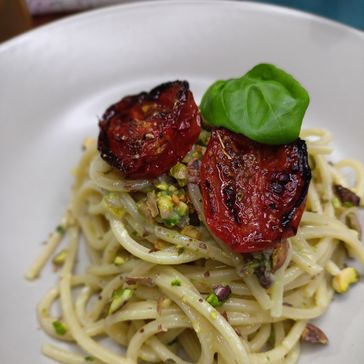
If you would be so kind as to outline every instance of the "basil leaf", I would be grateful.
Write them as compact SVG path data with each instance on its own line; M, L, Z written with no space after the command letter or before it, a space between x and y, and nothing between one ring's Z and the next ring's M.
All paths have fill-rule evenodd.
M210 125L224 127L234 132L243 134L253 140L267 144L283 144L291 142L298 138L303 118L309 103L309 96L306 90L289 74L271 64L259 64L239 79L221 80L211 85L203 96L200 107L202 115Z

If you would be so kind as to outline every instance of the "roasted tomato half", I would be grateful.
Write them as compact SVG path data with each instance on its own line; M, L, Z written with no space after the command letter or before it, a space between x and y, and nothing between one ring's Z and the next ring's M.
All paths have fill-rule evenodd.
M273 246L280 241L296 234L297 229L304 210L305 200L311 176L305 141L298 139L293 143L276 146L264 145L224 129L214 129L202 161L201 170L201 187L203 198L203 205L207 223L215 235L221 239L235 252L251 252L260 251Z
M176 81L162 84L148 92L143 92L137 95L125 97L115 104L109 107L104 114L99 124L100 130L98 141L98 149L103 159L122 173L125 178L132 179L154 178L166 172L185 156L197 139L200 132L200 114L187 81Z

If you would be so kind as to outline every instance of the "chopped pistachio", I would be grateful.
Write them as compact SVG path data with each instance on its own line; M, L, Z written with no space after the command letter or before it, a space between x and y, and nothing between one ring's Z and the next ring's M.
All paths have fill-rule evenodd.
M63 265L66 259L68 254L68 250L64 249L57 254L53 257L52 262L54 265L59 266Z
M163 181L164 182L160 182L155 185L156 188L163 191L167 191L168 189L168 185L167 183Z
M65 335L67 331L67 327L66 326L63 322L59 321L53 321L52 324L57 335Z
M173 185L169 185L168 190L169 192L173 192L177 191L177 188Z
M185 203L181 201L179 202L178 203L176 209L177 213L181 216L183 216L187 214L188 210L188 205Z
M125 215L125 211L122 207L117 205L118 199L119 201L119 197L117 193L112 192L107 194L103 197L103 202L108 211L115 217L119 219L120 219Z
M313 343L326 344L328 343L328 339L324 332L319 328L316 326L312 324L308 323L305 328L302 334L301 339L306 342Z
M121 256L116 256L114 259L113 264L117 266L120 266L124 264L125 263L125 259Z
M221 304L227 300L230 296L232 292L230 286L228 285L224 285L218 284L213 287L213 290L218 299L221 303Z
M95 360L94 357L90 356L87 356L83 359L85 359L85 361L89 362L93 362Z
M211 293L207 298L206 300L211 306L215 307L219 307L223 304L222 303L219 299L215 293Z
M198 138L198 143L204 145L205 147L208 143L209 139L211 135L211 133L204 129L201 129L201 131Z
M341 207L341 203L339 199L337 197L333 197L331 201L334 208L337 209Z
M332 285L336 292L339 293L345 293L348 289L350 285L357 282L359 278L358 272L357 272L355 268L351 267L347 267L340 271L340 273L335 276L332 281Z
M359 206L360 204L360 197L350 189L340 185L334 185L333 188L334 192L340 201L344 206L345 207Z
M184 186L187 184L188 172L187 166L185 164L178 162L177 164L170 169L170 175L176 179L179 185L180 186Z
M66 231L66 228L62 225L58 225L56 228L56 232L61 235L64 235Z
M134 290L127 288L125 289L121 289L113 291L111 304L110 305L108 314L110 315L111 314L121 307L125 302L131 298L134 292Z
M184 164L179 162L171 168L170 171L171 176L175 178L176 179L183 179L187 178L187 166Z
M182 284L180 280L179 279L175 279L171 281L171 285L174 286L181 286Z
M172 213L168 218L163 220L163 223L168 227L172 227L178 224L180 220L180 216L178 214L174 213Z
M160 215L162 219L167 219L173 211L173 204L172 200L170 196L160 196L159 198L158 196L157 202Z

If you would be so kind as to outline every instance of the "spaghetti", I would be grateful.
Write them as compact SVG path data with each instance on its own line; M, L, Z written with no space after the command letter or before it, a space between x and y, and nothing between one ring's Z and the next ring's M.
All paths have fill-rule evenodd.
M318 317L325 312L334 295L332 280L340 276L348 254L364 265L364 252L356 227L347 218L356 214L356 208L335 204L333 185L349 186L341 170L349 168L354 175L355 184L350 188L364 201L364 171L360 163L348 159L332 165L326 158L331 152L331 136L326 130L306 129L300 135L307 143L313 177L308 192L306 206L297 235L288 239L287 252L284 262L274 274L274 280L270 289L263 288L256 275L247 273L246 264L241 255L233 253L213 237L205 225L200 192L197 184L190 183L182 188L175 183L174 189L182 189L200 220L200 225L188 228L163 226L157 218L148 220L143 212L143 204L148 203L147 195L165 180L123 180L120 175L100 158L95 143L88 143L76 171L71 202L61 223L61 228L52 234L44 252L27 273L29 280L36 277L64 238L68 241L63 265L59 272L59 280L41 301L37 310L40 324L45 332L56 339L76 343L79 349L75 351L48 344L43 347L43 354L61 363L73 364L86 363L131 364L141 361L151 363L247 364L278 363L297 363L300 351L300 339L309 321ZM212 305L208 298L218 284L231 289L230 297L218 305ZM85 245L90 263L84 271L78 272L76 268L81 243ZM52 316L52 307L59 300L61 308L61 317ZM116 346L104 345L104 338L110 339ZM126 348L123 355L120 351L120 347Z

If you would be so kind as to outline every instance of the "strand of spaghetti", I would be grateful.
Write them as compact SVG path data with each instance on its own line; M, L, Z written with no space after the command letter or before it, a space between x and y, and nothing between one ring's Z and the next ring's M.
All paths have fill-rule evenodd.
M224 304L221 310L238 312L249 313L249 314L256 313L264 312L259 304L251 299L247 299L229 298Z
M262 324L255 324L251 325L237 326L236 327L237 332L240 332L241 337L247 337L252 334L253 334L258 331L261 325Z
M234 327L238 326L253 325L277 322L281 320L281 318L272 318L269 313L270 312L262 312L264 313L259 312L253 315L249 315L248 313L235 312L227 311L226 312L230 325Z
M64 230L66 230L69 225L69 219L70 219L68 210L62 218L58 229L51 233L41 253L34 262L26 273L24 277L28 280L33 280L38 277L41 272L48 261L53 254L64 237Z
M271 309L272 305L272 303L271 299L264 288L261 286L257 278L256 277L252 275L253 276L246 276L242 277L243 280L248 288L249 288L250 292L255 298L262 308L262 309L266 310Z
M330 260L326 265L325 268L326 271L333 276L334 276L340 273L340 269L334 262Z
M161 289L164 294L177 304L187 317L192 324L195 334L195 335L191 337L197 337L200 345L200 353L199 357L196 361L196 364L209 364L213 362L214 353L218 352L221 346L217 347L214 345L216 334L213 328L205 318L191 306L186 303L177 295L171 291L165 291ZM185 285L190 285L190 288L194 291L196 291L185 278L181 275L178 276Z
M170 265L180 264L188 262L194 261L201 258L201 255L190 251L185 251L178 255L178 249L175 247L168 252L167 249L156 252L152 252L131 238L124 225L121 221L107 215L109 221L113 232L116 238L123 247L125 249L132 254L137 257L146 261L157 264Z
M76 229L71 229L74 231L70 231L74 236L70 240L69 251L62 274L60 284L60 289L61 303L64 317L68 327L72 335L79 345L87 352L99 359L105 361L110 364L132 364L128 359L119 356L104 348L88 336L86 332L82 328L79 323L73 307L71 292L71 275L77 250L78 240L78 233Z
M178 338L179 343L181 344L184 350L188 355L191 359L195 364L198 360L201 354L201 350L199 344L194 338L194 333L190 330L186 329Z
M216 333L215 331L213 343L214 341L214 347L218 357L219 357L225 361L225 362L230 363L231 361L231 352L229 348L226 344L225 342L225 338L217 332ZM248 350L248 345L247 348Z
M323 308L323 312L324 312L331 301L333 296L334 292L333 288L329 288L328 286L328 282L325 278L319 286L317 290L316 297L316 303L318 307Z
M210 323L192 306L187 303L183 296L182 298L172 290L168 291L160 287L161 290L165 296L169 297L184 313L192 324L195 333L200 343L200 355L195 364L209 364L213 362L214 353L218 351L221 345L218 347L214 344L216 335L214 330ZM168 273L171 279L177 279L181 281L181 285L187 287L199 296L199 302L203 301L203 299L195 286L183 275L174 269L164 268L164 271ZM157 274L161 274L159 270Z
M101 238L105 235L104 219L100 216L90 216L86 217L81 215L78 219L84 236L88 243L89 247L96 251L102 251L105 247L108 242Z
M317 227L310 226L306 226L299 229L298 235L306 239L314 239L319 238L324 236L331 237L343 241L361 263L364 264L364 249L359 240L356 233L350 230L345 231L344 229L316 226Z
M168 349L166 345L162 344L160 340L156 337L150 337L147 342L149 346L153 347L153 349L159 357L160 358L162 362L167 362L168 364L168 359L174 360L176 363L185 364L191 364L191 362L188 362L184 360L182 360L170 350Z
M272 324L274 331L274 345L277 346L282 342L285 336L285 332L283 322L281 321L273 324Z
M128 359L135 363L138 357L138 352L143 343L147 341L151 336L159 332L163 329L179 328L181 327L186 328L191 327L191 324L187 318L183 315L175 315L171 316L165 316L156 320L154 320L143 326L132 338L129 343L126 355ZM181 364L186 364L188 363L180 359L180 358L173 354L170 358Z
M291 350L287 355L285 359L283 364L296 364L298 360L300 353L300 346L298 342Z
M286 269L291 262L292 254L292 246L290 240L288 240L288 249L287 256L282 266L275 274L275 279L271 288L271 296L272 306L270 310L272 317L280 317L282 314L282 309L284 289L284 276Z
M206 269L201 269L194 267L186 267L180 266L182 267L178 267L179 271L191 280L191 279L195 280L204 281L211 283L215 282L217 283L222 282L229 282L235 280L239 278L236 273L235 269L229 268L221 269L217 269L213 270L205 268Z
M302 130L301 129L300 136L301 138L305 139L307 144L310 145L327 145L331 143L332 138L331 134L328 130L317 128L307 128Z
M306 308L302 308L283 306L282 317L289 319L298 320L303 320L301 319L307 320L315 318L321 315L325 312L326 308L327 305L324 305L320 306L314 306Z
M306 255L300 251L294 250L292 254L292 261L301 269L306 272L311 276L313 276L321 272L322 271L322 267L318 264L312 260Z
M160 289L179 306L193 324L194 330L200 342L201 348L201 354L196 363L201 364L209 364L212 362L214 353L223 354L229 352L228 357L230 357L230 353L225 340L221 341L217 344L216 339L222 337L213 328L209 322L197 311L195 307L186 302L185 296L181 297L172 290L168 291ZM198 295L200 303L204 301L199 294L199 293L186 277L172 269L168 269L164 268L164 271L170 274L172 280L174 276L181 281L181 285L190 289Z
M309 154L323 155L326 155L331 154L333 150L332 147L325 145L317 145L311 144L307 146Z
M186 236L175 231L158 226L154 226L153 232L157 237L175 245L184 247L201 255L209 258L226 264L231 266L235 264L234 260L232 259L231 254L227 254L222 250L216 247L209 245L202 241Z
M54 317L50 316L51 308L53 304L59 296L59 291L58 287L54 287L42 298L37 307L37 315L39 323L43 330L50 336L57 339L64 341L73 341L73 337L68 331L63 335L58 335L54 329L53 322L58 321L58 319Z
M287 335L280 344L273 349L263 353L256 353L250 354L251 362L253 364L265 364L277 362L281 361L284 357L294 346L298 341L306 325L306 321L297 321L293 326Z
M156 352L155 353L154 347L150 346L148 341L147 341L142 344L138 351L138 354L139 360L145 361L149 363L158 363L161 361L160 358ZM142 321L134 321L130 324L137 330L135 330L134 335L140 330L143 330L143 326L145 325L145 321L144 320ZM132 338L130 338L129 343L131 339Z
M87 270L88 273L96 276L107 276L120 274L125 273L132 270L132 267L136 265L135 264L139 263L139 260L135 259L131 259L121 265L109 264L105 264L95 265L93 264L88 267Z
M321 181L321 185L322 189L321 193L321 197L323 200L330 201L330 207L332 207L331 202L333 196L332 187L332 178L328 168L327 167L327 161L326 161L324 156L318 155L316 157L316 161L319 173L320 173Z
M241 342L233 329L228 325L226 325L226 320L210 305L205 301L202 300L200 295L185 287L171 286L171 275L166 274L162 271L156 278L156 284L167 291L171 291L177 295L186 303L194 307L205 319L209 321L212 326L225 338L226 343L232 351L234 363L249 363L249 361L246 349Z
M311 183L308 190L307 200L307 204L313 212L320 213L324 212L323 211L319 195L314 183Z
M87 317L86 308L87 304L92 296L93 295L93 291L90 287L86 286L84 286L81 290L77 297L75 301L75 312L77 316L80 323L84 326L86 326L89 321L89 318Z
M302 225L317 225L333 227L344 229L348 229L347 225L346 225L335 217L336 216L328 216L324 214L314 213L306 211L303 215L302 218Z
M182 333L182 332L186 330L187 329L181 328L176 328L178 329L173 329L166 331L168 332L161 333L158 337L158 338L162 344L170 346L173 348L173 345L177 343L178 338ZM164 315L163 309L162 311L161 309L160 315Z
M121 287L124 282L125 276L118 276L118 275L111 278L104 286L98 297L99 299L94 303L93 308L89 316L94 320L98 319L112 296L113 292ZM153 267L150 263L143 261L137 263L131 273L127 273L131 275L129 276L134 276L134 272L140 272L137 274L144 274L149 271Z
M261 326L254 336L249 342L248 344L251 352L258 352L262 350L265 345L266 345L271 333L271 325L272 324L269 323L261 325Z
M81 186L84 182L84 181L88 179L89 175L89 166L91 162L91 161L96 155L97 154L96 143L95 144L87 146L84 151L76 168L73 169L74 181L73 189L74 191L78 191Z
M84 212L87 208L87 205L90 200L98 198L100 202L102 198L102 191L94 182L87 180L74 192L74 196L71 201L71 205L72 213L76 216L83 216Z
M135 320L148 320L157 319L160 315L157 309L157 302L148 301L150 302L132 302L126 305L122 310L118 311L112 315L106 317L105 322L105 326L111 326L124 321ZM182 315L180 310L177 306L173 305L167 308L163 309L163 315Z
M360 198L361 196L361 206L364 206L363 197L364 199L364 169L363 165L359 162L355 160L342 160L335 164L335 168L339 170L343 169L348 167L355 171L356 176L355 180L355 184L353 188L353 190Z
M89 174L92 181L99 187L109 191L124 192L140 190L147 188L151 185L150 181L146 180L124 180L119 173L115 172L109 165L102 160L100 156L96 156L92 161L90 165Z
M92 361L93 364L106 364L105 362L101 361L90 356L82 356L50 344L45 344L42 348L42 353L52 359L64 364L85 364L85 362Z

